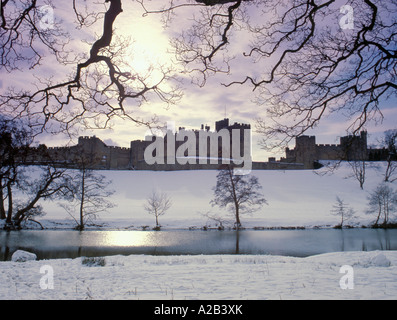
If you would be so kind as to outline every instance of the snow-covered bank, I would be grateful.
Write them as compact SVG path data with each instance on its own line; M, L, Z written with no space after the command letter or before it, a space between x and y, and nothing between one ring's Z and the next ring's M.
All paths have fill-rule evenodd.
M83 262L83 258L17 262L0 262L0 282L2 286L0 293L0 299L159 299L163 300L200 299L214 299L218 300L243 299L397 299L397 251L373 251L371 252L354 252L332 253L302 258L260 255L174 256L149 256L139 255L106 257L98 263ZM343 285L352 284L353 288L342 289Z

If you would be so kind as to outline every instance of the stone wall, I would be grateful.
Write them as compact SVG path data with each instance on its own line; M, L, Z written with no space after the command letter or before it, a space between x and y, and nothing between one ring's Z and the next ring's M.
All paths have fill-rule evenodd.
M359 136L346 136L340 138L340 144L316 144L316 136L301 136L296 138L295 142L296 144L294 149L286 148L286 158L282 160L283 162L301 163L308 169L314 168L317 161L324 160L368 160L370 154L367 147L367 132L363 131Z

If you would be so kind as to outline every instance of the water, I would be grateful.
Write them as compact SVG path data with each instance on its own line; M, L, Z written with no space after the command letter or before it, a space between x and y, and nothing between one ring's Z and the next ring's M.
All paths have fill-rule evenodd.
M19 249L35 252L39 259L72 258L82 256L100 256L120 254L126 255L133 254L165 255L204 254L268 254L301 257L330 252L345 251L397 250L397 230L369 229L352 229L344 230L328 229L318 230L309 229L305 230L243 230L238 232L234 231L192 231L184 230L162 231L51 231L28 231L0 232L0 261L10 260L12 253Z

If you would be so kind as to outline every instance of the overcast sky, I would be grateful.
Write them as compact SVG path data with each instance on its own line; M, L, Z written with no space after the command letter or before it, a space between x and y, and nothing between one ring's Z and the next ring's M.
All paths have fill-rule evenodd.
M183 84L184 96L180 102L167 108L164 103L153 101L136 108L136 115L149 118L155 113L162 122L173 121L177 127L182 126L187 128L198 129L201 124L208 125L213 129L215 121L222 119L226 116L232 122L250 123L254 128L256 117L266 118L264 108L259 106L254 102L255 94L249 86L236 85L226 88L220 83L227 83L245 70L251 70L253 74L260 65L253 65L251 61L242 57L241 53L249 40L243 34L235 33L230 51L235 51L240 53L232 63L232 74L228 75L220 74L208 80L207 84L203 87L191 84L186 76ZM143 9L134 1L123 1L124 12L118 17L114 26L117 34L127 37L131 36L134 41L131 48L131 54L126 58L134 70L144 72L153 62L170 63L173 56L167 53L170 49L169 45L170 35L182 30L188 25L187 14L194 9L185 9L180 11L173 21L170 29L164 29L161 20L161 15L153 14L143 17ZM54 12L56 19L62 19L64 28L71 33L73 41L69 44L69 48L77 54L89 53L89 46L82 41L95 41L102 32L102 20L95 24L90 29L76 30L75 17L73 13L71 1L54 1L56 6ZM31 74L16 71L9 75L2 72L1 76L0 87L4 88L11 85L18 87L29 87L36 79L32 76L51 75L61 81L63 75L73 72L76 66L60 66L49 56L42 65ZM110 145L129 147L130 140L143 139L147 128L137 126L129 121L112 121L112 130L101 130L81 132L85 135L95 135ZM337 143L339 137L345 135L346 123L340 116L334 115L322 121L319 127L309 133L317 136L317 143ZM370 137L370 141L374 142L381 132L397 127L396 123L397 115L396 101L390 100L382 104L382 111L385 117L383 123L376 125L372 124L367 127ZM66 143L68 139L61 135L43 135L39 141L50 146L58 146ZM255 160L262 161L273 155L260 149L256 142L260 137L253 131L253 156ZM284 154L276 154L277 158Z

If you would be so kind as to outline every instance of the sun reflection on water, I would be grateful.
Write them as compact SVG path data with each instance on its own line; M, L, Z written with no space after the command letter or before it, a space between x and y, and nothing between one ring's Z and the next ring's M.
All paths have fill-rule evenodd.
M106 234L105 241L107 246L119 246L123 247L130 246L145 246L149 244L150 235L148 232L138 231L111 231Z

